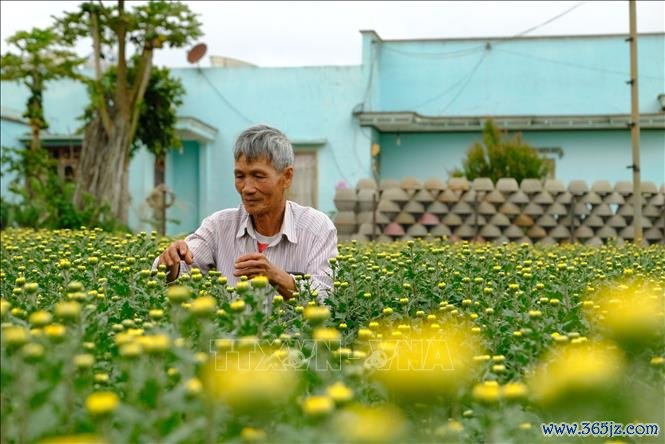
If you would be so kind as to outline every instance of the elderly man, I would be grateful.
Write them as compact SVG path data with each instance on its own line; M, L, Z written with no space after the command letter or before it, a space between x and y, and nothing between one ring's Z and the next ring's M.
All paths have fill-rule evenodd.
M174 242L156 259L155 265L167 265L167 281L173 280L191 267L198 267L204 273L214 267L234 283L242 276L250 278L261 275L266 276L273 287L288 300L296 288L294 276L300 274L311 274L313 287L317 289L322 297L331 285L329 258L337 256L337 236L335 226L327 216L318 210L286 200L286 192L290 185L294 174L294 155L292 146L284 134L274 128L264 125L255 125L242 132L235 143L234 152L235 165L234 169L235 185L242 202L239 207L219 211L205 218L199 228L185 239Z

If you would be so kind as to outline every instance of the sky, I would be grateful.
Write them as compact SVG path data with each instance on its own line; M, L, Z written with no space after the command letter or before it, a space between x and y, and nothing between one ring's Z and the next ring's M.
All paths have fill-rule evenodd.
M264 2L184 1L199 15L204 35L197 42L205 42L209 50L199 65L209 66L209 55L232 57L260 66L356 65L361 63L361 30L373 29L384 39L491 37L525 35L529 36L558 35L628 34L628 1L422 1L400 2L394 1L304 2ZM4 54L8 48L5 40L16 31L49 26L52 22L51 16L76 9L80 1L4 1L0 2L0 50ZM665 1L637 1L637 32L665 32ZM185 49L162 49L156 53L154 63L161 66L181 67L188 66ZM77 51L83 56L91 52L90 41L77 45ZM126 1L126 8L130 10L133 3L145 3Z

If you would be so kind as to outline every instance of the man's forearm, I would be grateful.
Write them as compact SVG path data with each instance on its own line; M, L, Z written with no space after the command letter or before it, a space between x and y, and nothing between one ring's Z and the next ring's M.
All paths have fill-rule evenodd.
M271 285L276 288L279 294L283 296L286 301L292 297L293 297L293 293L296 289L295 281L293 277L289 274L281 270L279 270L275 276L270 281Z

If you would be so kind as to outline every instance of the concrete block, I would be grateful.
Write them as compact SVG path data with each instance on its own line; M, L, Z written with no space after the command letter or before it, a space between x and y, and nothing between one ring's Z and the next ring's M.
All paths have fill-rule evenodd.
M410 213L403 211L402 210L392 221L402 225L407 225L416 223L416 220L414 216Z
M613 228L606 225L605 225L596 231L596 236L602 239L607 239L619 237L617 231Z
M436 214L428 212L422 214L418 222L419 223L427 227L430 227L438 225L440 223L440 219Z
M606 225L609 227L615 228L617 229L621 229L627 226L626 219L622 216L617 214L611 217L606 221Z
M629 181L617 181L613 190L625 197L626 196L631 195L633 192L633 186L631 182Z
M594 181L591 187L591 191L592 191L602 196L606 195L612 192L613 188L608 180L597 180L595 181Z
M365 189L374 190L378 189L378 186L376 182L373 178L364 178L359 180L356 186L356 190L361 190Z
M458 214L453 213L449 213L443 217L441 221L441 222L447 226L452 227L458 226L462 224L463 222L461 218Z
M474 237L475 235L475 229L465 224L464 224L455 228L455 229L453 233L457 236L463 239L470 239Z
M561 193L555 198L555 202L566 205L572 203L573 197L572 193L566 191L562 193Z
M414 215L417 217L421 215L425 212L425 208L422 203L412 200L406 204L403 209L403 211L405 211Z
M567 226L559 225L549 231L548 235L552 238L557 240L568 239L570 238L570 232Z
M506 198L503 193L498 190L495 189L490 192L485 196L483 200L490 203L495 204L501 204L505 202L506 202Z
M389 188L384 190L381 194L381 200L389 200L395 202L399 204L404 204L410 200L410 196L401 188Z
M590 246L594 246L599 247L603 245L603 241L598 237L595 237L595 236L588 239L584 242L584 244Z
M408 176L401 179L400 183L400 187L404 190L411 190L415 191L419 190L423 187L421 182L416 177Z
M544 190L554 195L557 195L566 191L565 185L562 181L555 179L545 179Z
M429 212L433 214L440 215L446 214L450 211L447 205L439 201L433 201L427 208L427 212Z
M439 179L434 177L430 177L424 182L423 187L428 190L432 192L433 191L437 192L437 193L446 189L447 187L445 182Z
M511 224L509 219L505 214L501 213L496 213L490 218L489 223L494 225L498 227L506 227L510 225Z
M447 225L443 224L440 224L431 229L430 233L434 236L442 237L446 236L450 236L452 233L450 229Z
M513 224L518 226L521 227L530 227L534 225L534 221L532 217L526 214L523 213L519 215L514 219Z
M393 238L402 236L406 233L405 232L402 226L395 222L393 222L389 224L384 228L383 233L384 234Z
M497 180L495 187L497 190L505 194L517 192L519 188L517 181L513 178L501 178Z
M554 199L550 193L546 191L541 191L541 192L537 194L534 196L532 201L540 205L548 205L553 203Z
M480 229L479 233L483 238L488 239L493 239L497 238L501 236L501 231L497 226L490 224L486 224Z
M450 204L455 203L459 201L459 195L454 192L454 191L450 189L445 189L447 190L442 191L437 198L437 200L443 203Z
M416 238L420 237L424 237L428 234L428 230L427 229L424 225L417 223L408 228L406 232L407 234Z
M504 229L502 234L512 240L520 238L524 236L524 232L523 229L513 224L511 224L511 225Z
M620 194L618 192L614 191L609 194L603 198L603 203L610 205L615 204L623 204L626 202L625 201L624 197Z
M568 191L572 194L576 196L580 196L588 192L589 190L587 185L585 181L581 180L571 180L568 186Z
M498 210L499 212L508 216L515 216L521 213L521 211L519 207L515 204L511 202L506 202L500 206Z
M465 215L473 213L473 209L467 202L461 201L452 206L451 211L453 213L461 215Z
M479 191L489 192L493 190L494 190L494 185L491 179L489 178L477 178L473 180L472 186L474 190Z
M540 179L532 178L526 178L522 180L520 185L520 189L524 192L530 195L541 192L543 188L542 189L542 184Z
M603 220L598 216L593 214L586 217L583 222L583 225L587 226L593 229L601 228L605 225Z
M495 206L491 203L484 201L483 201L478 204L477 208L477 212L480 214L485 215L491 215L496 214L497 211Z
M536 220L536 225L546 228L551 228L557 226L557 222L556 220L552 215L548 214L545 214L541 216Z
M526 204L530 202L530 199L527 194L522 191L523 190L518 190L517 192L513 193L508 197L508 201L515 204L522 205Z
M545 213L552 216L564 216L568 214L568 210L563 204L556 202L551 205L545 210Z
M466 191L470 189L470 185L467 179L462 177L453 177L455 178L450 178L448 182L448 188L452 190Z
M607 218L613 216L614 214L608 204L604 203L601 204L596 206L592 208L591 213L591 215L596 216L603 218Z
M522 213L533 217L537 217L543 214L544 214L544 210L542 206L533 202L531 202L526 205Z
M592 191L589 192L588 192L582 197L581 201L585 203L593 205L597 205L602 203L602 199L599 194L596 193Z
M430 191L426 189L421 189L413 196L412 200L425 204L433 203L436 200Z
M588 239L594 236L594 233L592 229L587 226L583 225L581 225L575 229L575 237L578 239Z
M529 228L526 233L527 236L532 239L539 239L543 238L547 236L546 230L540 226L534 225Z
M383 191L393 188L400 188L399 180L387 178L385 179L381 179L379 183L379 189Z

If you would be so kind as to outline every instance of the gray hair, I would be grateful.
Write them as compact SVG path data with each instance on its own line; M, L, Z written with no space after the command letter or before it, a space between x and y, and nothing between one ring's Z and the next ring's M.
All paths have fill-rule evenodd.
M294 154L292 145L284 134L277 129L263 124L257 124L243 131L237 138L234 148L234 158L237 162L243 155L248 162L252 162L264 156L270 161L277 171L283 171L286 167L294 165Z

